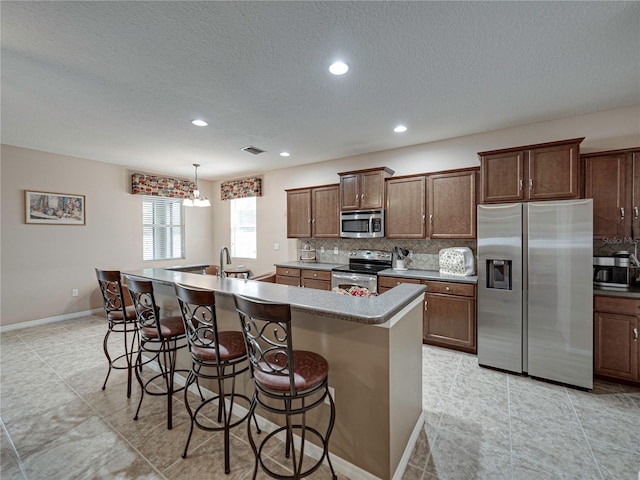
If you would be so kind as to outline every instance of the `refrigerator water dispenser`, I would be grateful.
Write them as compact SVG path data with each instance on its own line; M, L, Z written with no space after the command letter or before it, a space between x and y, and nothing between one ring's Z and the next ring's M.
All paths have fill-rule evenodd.
M488 289L493 289L512 290L512 277L511 272L512 268L512 260L492 259L487 259L487 269L486 267L487 277L486 281Z

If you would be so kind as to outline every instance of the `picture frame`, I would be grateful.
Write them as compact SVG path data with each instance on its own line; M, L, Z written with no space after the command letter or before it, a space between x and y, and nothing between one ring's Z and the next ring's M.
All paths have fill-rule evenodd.
M25 190L25 223L30 224L84 225L86 224L86 200L84 195Z

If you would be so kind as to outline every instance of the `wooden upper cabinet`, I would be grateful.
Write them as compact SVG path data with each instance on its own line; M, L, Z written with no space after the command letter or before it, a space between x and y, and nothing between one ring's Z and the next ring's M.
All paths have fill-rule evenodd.
M477 169L463 171L429 175L427 188L428 194L428 237L432 239L471 239L476 238L476 199Z
M593 199L593 230L594 238L600 239L608 237L629 236L631 227L630 216L622 214L626 205L627 194L626 189L626 172L628 168L625 153L588 157L585 161L585 197Z
M497 153L481 155L481 188L482 196L481 200L483 203L502 202L518 202L524 200L524 152L518 150L517 152Z
M579 146L584 138L578 138L563 141L532 145L479 153L481 165L481 191L480 198L482 203L492 203L537 200L568 199L580 197L581 164L579 154Z
M312 208L312 236L318 238L339 238L339 184L325 186L312 188L311 192L312 196L311 202Z
M640 149L626 149L583 155L585 174L585 197L593 199L593 209L594 239L612 238L625 239L625 243L640 238Z
M339 184L287 190L287 238L308 238L312 237L325 238L339 237L339 211L338 207L339 197Z
M580 141L572 141L568 143L546 147L533 148L528 151L528 184L524 195L530 200L571 199L580 197L580 164L579 147Z
M340 210L379 209L384 208L384 194L385 188L384 179L394 174L393 170L386 167L380 167L371 169L349 172L343 172L338 174L340 177Z
M311 188L303 188L297 189L286 190L287 198L287 238L310 238L312 233L311 226Z
M386 184L385 238L426 238L426 213L425 209L426 189L426 176L411 176L387 179Z

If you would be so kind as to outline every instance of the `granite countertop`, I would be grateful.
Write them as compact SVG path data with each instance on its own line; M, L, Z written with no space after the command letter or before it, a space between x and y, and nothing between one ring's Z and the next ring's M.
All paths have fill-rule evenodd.
M406 278L411 278L425 280L432 280L450 282L477 284L478 278L476 275L470 276L447 275L441 274L439 271L411 269L403 270L389 269L378 272L378 276L388 276Z
M207 275L157 268L146 268L138 270L121 272L125 274L152 280L170 286L177 282L189 286L214 290L218 294L230 296L234 294L238 294L273 302L289 303L294 310L310 312L320 316L329 317L363 324L382 325L415 300L422 297L426 289L424 285L405 283L380 295L368 298L342 295L330 291L308 288L304 288L257 281ZM293 268L292 264L286 265Z
M276 263L274 265L277 267L303 269L318 270L331 271L333 268L344 265L343 263L338 264L330 263L308 262L293 261L289 262Z
M613 288L593 287L593 295L599 295L610 296L631 298L640 299L640 285L633 285L627 289L619 288Z

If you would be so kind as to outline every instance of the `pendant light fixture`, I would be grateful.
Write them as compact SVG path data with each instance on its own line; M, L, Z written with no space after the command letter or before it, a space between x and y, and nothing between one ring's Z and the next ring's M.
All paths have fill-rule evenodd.
M210 202L206 195L202 194L198 189L198 183L197 170L200 164L192 164L195 168L195 188L189 196L184 199L183 204L184 206L207 207L211 206Z

